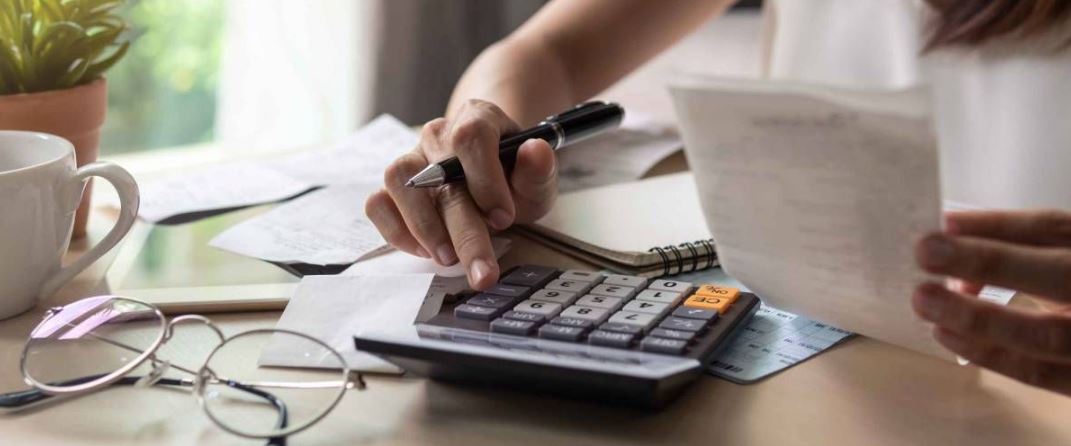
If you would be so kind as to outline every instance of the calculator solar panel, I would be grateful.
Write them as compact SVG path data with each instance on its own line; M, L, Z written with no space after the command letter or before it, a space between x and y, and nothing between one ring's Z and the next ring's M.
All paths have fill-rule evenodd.
M439 312L418 327L419 337L436 343L403 347L386 342L355 337L358 349L379 354L409 370L447 379L536 389L562 394L657 407L670 399L690 381L699 376L704 368L758 309L759 298L729 287L681 282L671 278L657 279L575 270L562 271L548 266L526 265L508 270L497 284L481 292L469 291L453 296L439 308ZM599 361L603 363L590 367L581 361ZM452 349L450 343L463 345L467 350ZM542 355L553 361L538 361Z

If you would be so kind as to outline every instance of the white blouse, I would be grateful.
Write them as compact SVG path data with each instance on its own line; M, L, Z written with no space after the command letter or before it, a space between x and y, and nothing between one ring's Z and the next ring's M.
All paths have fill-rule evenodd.
M1056 41L1067 34L1062 29L1028 42L1006 39L972 49L943 49L922 55L928 10L920 0L767 0L765 38L767 47L764 70L769 78L861 88L903 88L925 83L931 87L941 159L942 184L944 199L985 207L1008 208L1045 207L1071 208L1071 48L1059 49Z

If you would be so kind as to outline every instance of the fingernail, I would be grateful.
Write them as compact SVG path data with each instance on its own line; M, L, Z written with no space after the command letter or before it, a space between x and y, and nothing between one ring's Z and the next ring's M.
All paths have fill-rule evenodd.
M416 252L417 255L421 257L430 259L431 257L429 253L422 247L418 246Z
M457 258L453 248L449 243L445 243L436 248L436 255L440 264L445 265L451 265L457 262Z
M489 221L492 227L497 230L503 230L509 227L512 223L512 218L509 213L502 209L493 209L489 214Z
M470 267L470 279L473 284L480 283L491 273L491 267L486 261L478 259L473 261L472 265Z
M933 267L942 267L948 265L953 259L955 252L955 248L952 242L940 235L932 235L923 240L923 248L924 254L923 262L926 266Z
M934 294L932 287L928 285L924 285L917 290L917 298L915 301L915 306L920 316L929 321L938 321L943 310L940 298Z

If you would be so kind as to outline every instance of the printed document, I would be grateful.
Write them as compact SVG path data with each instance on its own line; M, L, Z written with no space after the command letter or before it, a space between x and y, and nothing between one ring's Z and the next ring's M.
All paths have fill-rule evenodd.
M724 269L770 305L887 342L948 359L953 357L933 340L930 329L913 314L909 300L918 283L933 279L916 267L913 252L914 243L925 234L939 229L941 210L937 147L924 91L874 92L832 89L779 83L690 78L681 80L672 91L686 149L706 219Z
M316 265L334 265L349 264L385 249L385 241L365 215L363 208L367 197L378 189L378 184L351 184L318 190L281 205L263 214L244 221L227 229L209 242L211 246L243 255L273 262L290 263L304 263Z
M180 215L228 209L280 201L317 187L382 181L382 173L390 162L415 147L419 135L390 115L382 115L369 123L334 147L299 153L265 161L248 161L206 166L154 181L145 181L141 186L141 204L138 215L144 220L156 222Z

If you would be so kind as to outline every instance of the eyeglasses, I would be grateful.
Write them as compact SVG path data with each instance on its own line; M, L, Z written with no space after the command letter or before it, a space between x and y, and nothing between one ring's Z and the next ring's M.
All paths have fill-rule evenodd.
M50 309L31 333L22 353L20 365L24 381L34 389L0 395L0 407L17 408L58 396L82 394L114 385L152 386L157 384L185 388L193 392L200 406L212 421L227 432L247 438L269 439L268 445L285 445L286 436L308 428L320 420L336 406L348 388L366 388L362 376L348 368L340 353L321 341L302 333L280 329L254 329L226 338L217 326L202 315L185 315L168 320L156 306L139 300L115 296L98 296L80 300L65 306ZM158 357L157 351L174 336L176 325L201 322L219 342L196 371ZM303 370L260 366L257 359L261 351L279 349L318 361L325 369ZM166 377L171 370L187 374L186 378ZM141 377L132 373L137 369L147 369Z

